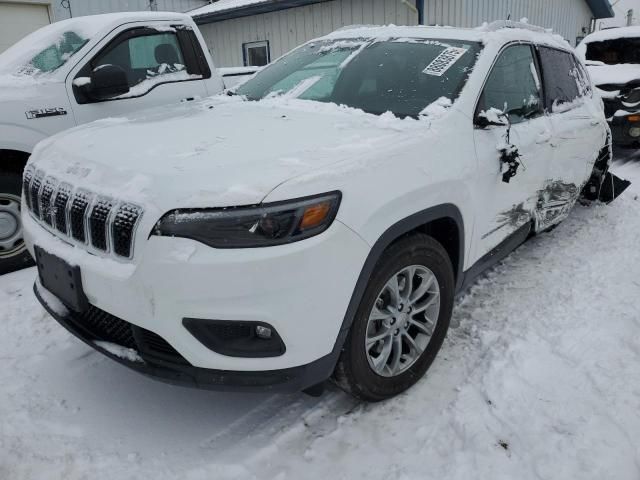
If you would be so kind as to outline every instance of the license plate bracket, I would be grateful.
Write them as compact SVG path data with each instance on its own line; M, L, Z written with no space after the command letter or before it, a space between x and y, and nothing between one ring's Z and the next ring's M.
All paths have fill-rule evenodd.
M71 309L77 312L81 312L86 311L89 307L89 302L83 290L81 272L79 266L71 266L64 260L54 255L49 253L37 246L34 247L39 276L42 286L53 294L64 304Z

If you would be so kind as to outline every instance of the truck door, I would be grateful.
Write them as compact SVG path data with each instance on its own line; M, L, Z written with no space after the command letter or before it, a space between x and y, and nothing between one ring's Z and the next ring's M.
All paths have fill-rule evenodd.
M195 99L208 95L205 81L213 76L201 47L191 27L168 24L161 27L138 26L125 28L113 35L79 64L67 78L67 86L77 124L81 124L105 117L119 116L141 109Z
M526 237L536 206L538 192L544 185L552 152L550 141L552 137L549 119L544 115L541 82L533 47L526 44L515 44L506 47L499 55L486 81L476 109L474 136L479 171L477 181L477 222L474 258L479 259L490 253L495 253L502 243L520 236Z

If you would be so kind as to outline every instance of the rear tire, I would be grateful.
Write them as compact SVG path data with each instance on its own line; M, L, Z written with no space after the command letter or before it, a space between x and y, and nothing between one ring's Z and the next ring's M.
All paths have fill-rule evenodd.
M0 176L0 275L22 269L34 265L33 259L26 248L23 237L20 215L20 207L22 179L21 173L1 171Z
M423 234L417 234L402 239L385 251L375 268L364 294L334 372L334 381L343 390L359 399L367 401L381 401L399 394L414 385L426 372L433 362L447 334L452 313L455 287L453 267L449 257L442 245L432 238Z

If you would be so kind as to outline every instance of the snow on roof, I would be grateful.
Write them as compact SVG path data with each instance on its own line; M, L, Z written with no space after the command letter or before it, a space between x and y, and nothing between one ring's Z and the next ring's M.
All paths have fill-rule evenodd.
M333 40L353 38L404 38L445 39L487 43L491 41L497 41L505 43L509 41L528 41L553 46L564 49L571 49L570 45L560 36L544 30L535 30L530 26L523 28L498 28L493 24L486 24L477 28L466 28L419 26L397 26L393 25L383 26L361 26L345 27L320 38L320 40Z
M622 27L603 30L588 35L583 41L583 43L590 43L611 40L625 38L640 38L640 26L632 26L630 27Z
M272 0L219 0L214 3L189 11L189 14L194 17L209 14L232 10L253 5L270 2Z

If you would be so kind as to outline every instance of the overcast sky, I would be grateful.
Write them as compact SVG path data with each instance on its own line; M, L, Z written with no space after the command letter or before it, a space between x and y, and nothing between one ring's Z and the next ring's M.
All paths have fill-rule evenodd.
M616 18L608 20L604 22L604 26L622 26L626 25L626 16L629 9L634 9L634 24L640 25L640 0L621 0L616 3L616 0L609 0L614 5L614 9L616 13ZM600 21L598 21L598 26L600 26Z

